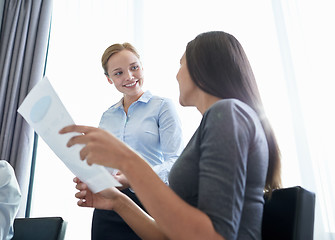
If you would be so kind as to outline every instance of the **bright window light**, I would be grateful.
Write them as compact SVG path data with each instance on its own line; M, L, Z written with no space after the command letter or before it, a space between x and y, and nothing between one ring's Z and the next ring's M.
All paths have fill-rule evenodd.
M137 47L141 55L145 73L144 88L149 90L154 94L171 98L175 103L183 125L185 143L189 140L201 120L201 116L195 108L183 108L178 104L179 92L176 77L179 66L179 60L185 49L187 42L193 39L198 33L214 30L221 30L231 33L239 39L248 56L257 79L267 114L277 135L282 151L283 158L284 186L299 185L300 181L294 140L286 88L283 76L271 1L265 0L254 1L246 0L231 1L227 0L186 1L104 0L56 0L54 4L49 51L46 74L69 112L77 124L97 126L103 112L122 97L107 81L100 64L100 57L107 46L119 42L131 42ZM68 223L66 239L90 239L92 209L79 208L76 204L74 183L72 183L73 175L40 138L39 138L31 217L46 216L62 216Z

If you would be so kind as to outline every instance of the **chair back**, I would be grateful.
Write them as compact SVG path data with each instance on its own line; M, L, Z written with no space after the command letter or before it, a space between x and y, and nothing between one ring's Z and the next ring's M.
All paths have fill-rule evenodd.
M265 196L265 201L262 225L262 239L265 240L271 239L272 240L313 240L314 226L315 198L315 194L306 190L299 186L274 190L270 199Z
M38 240L64 240L67 224L61 217L43 217L41 218L16 218L14 221L14 235L12 240L33 240L31 239Z

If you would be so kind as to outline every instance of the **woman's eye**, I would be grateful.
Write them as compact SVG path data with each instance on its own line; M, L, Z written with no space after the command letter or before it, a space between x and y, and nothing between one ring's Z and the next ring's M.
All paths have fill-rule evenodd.
M134 66L130 69L135 70L136 70L140 67L136 65L137 66Z
M122 71L116 73L113 75L118 76L122 74Z

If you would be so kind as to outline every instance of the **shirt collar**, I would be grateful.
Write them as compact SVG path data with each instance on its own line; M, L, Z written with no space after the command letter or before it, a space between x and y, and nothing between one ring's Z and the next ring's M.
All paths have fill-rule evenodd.
M150 91L145 91L143 95L136 101L138 101L146 103L151 99L153 95L152 95Z
M141 97L136 101L140 102L147 103L153 96L150 91L146 90L148 91L145 91ZM122 108L123 110L123 98L121 98L120 101L113 105L112 108L116 109L118 108Z

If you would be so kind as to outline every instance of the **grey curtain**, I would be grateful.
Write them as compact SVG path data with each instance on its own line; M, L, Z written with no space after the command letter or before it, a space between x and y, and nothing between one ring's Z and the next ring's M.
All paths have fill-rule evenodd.
M2 19L3 13L5 0L0 0L0 33L1 35L1 31Z
M46 61L52 9L52 0L5 0L0 39L0 146L0 158L8 161L13 167L22 192L22 201L18 216L23 217L25 212L31 165L33 138L34 132L17 112L19 106L32 87L43 77Z

